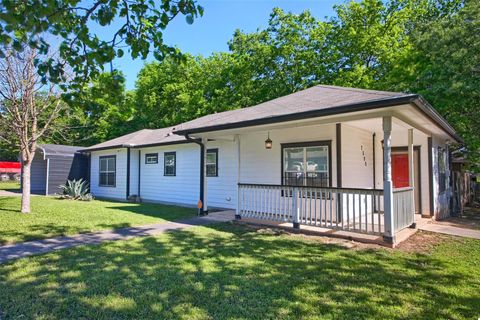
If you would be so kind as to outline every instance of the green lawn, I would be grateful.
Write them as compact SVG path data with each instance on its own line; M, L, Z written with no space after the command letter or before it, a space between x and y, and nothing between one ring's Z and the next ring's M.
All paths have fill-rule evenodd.
M3 181L1 182L0 183L0 190L19 190L20 188L20 183L17 181Z
M30 199L32 212L28 214L19 213L20 205L20 197L0 197L0 244L24 241L61 235L68 235L98 230L113 229L131 226L175 220L195 215L195 209L153 204L139 204L103 201L96 200L89 202L63 200L52 197L35 196Z
M387 249L349 249L344 246L317 242L301 237L260 232L237 225L220 224L213 226L170 232L162 235L108 243L98 246L84 246L35 257L23 259L0 266L0 308L3 319L276 319L477 319L480 315L480 241L450 238L427 253L412 253Z

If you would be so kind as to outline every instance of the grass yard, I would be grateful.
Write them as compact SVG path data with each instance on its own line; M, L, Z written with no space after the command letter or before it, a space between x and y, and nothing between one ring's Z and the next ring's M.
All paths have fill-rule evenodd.
M19 260L0 266L0 318L5 319L220 319L477 319L480 315L480 241L450 238L439 244L431 245L427 253L366 247L347 248L343 243L324 243L305 237L273 233L230 224L220 224L209 227L200 227L132 240L106 243L99 246L86 246Z
M139 204L103 201L96 200L89 202L63 200L52 197L35 196L31 198L31 214L20 214L20 197L0 197L0 244L25 241L34 239L47 238L55 236L76 234L98 230L115 229L125 227L182 219L197 214L195 209L155 204Z
M0 190L19 190L20 188L20 183L17 181L3 181L1 182L0 183Z

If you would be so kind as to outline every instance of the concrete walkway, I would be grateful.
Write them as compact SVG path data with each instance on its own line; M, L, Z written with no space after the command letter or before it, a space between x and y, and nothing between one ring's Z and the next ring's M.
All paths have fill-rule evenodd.
M19 191L21 190L0 190L0 195L1 197L6 196L4 197L11 196L20 196L23 194Z
M0 263L28 256L46 253L57 250L83 245L93 245L108 241L124 240L136 237L150 236L174 230L182 230L197 226L202 226L222 222L230 221L234 219L234 211L215 212L203 217L196 217L182 220L175 222L169 222L126 228L110 231L104 231L53 238L26 242L2 246L0 246Z
M462 237L472 238L476 239L480 239L480 230L476 230L472 229L456 227L449 225L443 224L440 222L431 222L418 227L421 230L445 234Z

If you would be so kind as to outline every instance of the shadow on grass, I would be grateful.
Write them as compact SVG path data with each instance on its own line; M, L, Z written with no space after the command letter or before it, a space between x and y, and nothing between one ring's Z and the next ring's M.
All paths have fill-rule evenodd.
M149 216L163 219L169 221L173 221L194 216L197 214L197 209L186 207L159 204L143 203L136 204L131 203L123 206L121 202L116 203L112 201L112 204L117 204L113 206L105 206L109 209L126 211L131 213Z
M98 319L127 318L157 319L162 318L268 319L275 318L378 318L473 318L477 316L479 293L469 289L475 289L470 275L452 269L445 262L426 255L408 255L388 250L352 250L336 245L302 241L283 236L263 234L240 226L221 224L205 228L170 232L159 237L150 237L98 246L82 247L18 261L1 267L0 272L0 298L4 319L13 318L21 314L27 318L94 318Z
M100 230L112 230L153 223L162 223L166 221L176 221L191 217L196 215L196 209L157 204L139 204L105 201L84 202L48 197L38 197L32 198L32 214L20 215L20 198L10 197L0 197L0 245L10 242L19 242L80 233L93 232ZM140 216L154 217L163 220L145 219Z
M17 194L21 194L21 190L16 188L6 188L4 189L0 189L1 190Z

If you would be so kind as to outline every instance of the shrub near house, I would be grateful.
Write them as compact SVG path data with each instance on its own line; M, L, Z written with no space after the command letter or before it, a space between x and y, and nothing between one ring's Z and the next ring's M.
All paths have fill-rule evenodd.
M61 198L66 199L86 201L90 201L94 199L91 193L89 193L89 185L87 181L81 179L79 180L68 180L66 184L60 186L62 193Z

